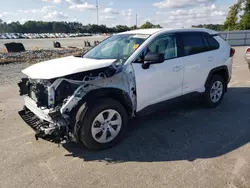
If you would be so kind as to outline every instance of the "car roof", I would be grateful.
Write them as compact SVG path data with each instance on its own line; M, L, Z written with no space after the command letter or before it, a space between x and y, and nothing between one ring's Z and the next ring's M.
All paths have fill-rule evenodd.
M117 34L142 34L151 35L160 31L161 30L163 29L157 28L155 29L141 29L128 31L119 33Z
M216 34L219 32L210 29L202 28L157 28L153 29L142 29L134 30L118 33L118 35L121 34L140 34L151 35L161 32L161 33L172 32L188 32L192 31L195 32L193 31L202 32L206 32L210 34Z

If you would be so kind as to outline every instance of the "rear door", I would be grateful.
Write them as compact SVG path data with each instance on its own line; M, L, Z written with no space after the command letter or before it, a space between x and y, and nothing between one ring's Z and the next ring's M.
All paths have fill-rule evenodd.
M207 33L201 32L186 32L178 34L181 40L182 45L181 54L184 66L183 92L185 94L198 91L199 92L204 92L205 90L204 84L205 84L208 75L210 70L215 66L217 62L218 50L219 44L217 47L216 44L212 50L208 40L206 38Z

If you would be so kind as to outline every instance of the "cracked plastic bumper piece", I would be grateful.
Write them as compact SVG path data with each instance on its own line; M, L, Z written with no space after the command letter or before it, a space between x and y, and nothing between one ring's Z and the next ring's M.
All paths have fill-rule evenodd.
M49 113L49 109L46 109L44 110L38 107L37 106L36 102L29 97L28 96L24 96L24 105L32 112L41 120L44 120L48 122L53 123L53 122L52 118L48 115Z
M36 133L35 135L36 139L40 138L58 143L68 138L68 134L66 126L63 121L59 118L58 117L58 122L53 121L53 119L49 114L50 110L48 109L44 109L44 110L38 107L37 108L36 102L29 97L28 96L24 96L24 106L25 106L24 110L20 111L19 114L26 123L34 129Z

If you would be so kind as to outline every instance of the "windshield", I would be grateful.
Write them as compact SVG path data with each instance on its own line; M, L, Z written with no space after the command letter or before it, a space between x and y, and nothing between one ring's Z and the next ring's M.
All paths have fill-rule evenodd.
M97 46L92 49L83 56L84 58L99 59L128 59L132 54L149 36L150 35L134 34L120 34L118 35L114 35L105 40Z

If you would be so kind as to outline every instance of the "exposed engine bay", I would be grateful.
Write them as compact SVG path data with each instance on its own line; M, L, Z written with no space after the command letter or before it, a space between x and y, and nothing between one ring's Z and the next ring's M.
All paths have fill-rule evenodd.
M135 79L133 69L130 63L124 67L122 60L117 60L109 66L102 68L80 72L60 77L49 79L33 79L29 77L22 78L21 82L18 83L20 95L24 97L25 105L24 109L21 113L21 115L28 124L33 124L33 127L36 131L36 138L41 138L61 142L64 140L77 141L77 127L75 127L74 116L76 106L80 103L84 102L83 100L84 96L91 91L103 88L116 88L122 91L126 97L130 99L133 112L136 108Z

